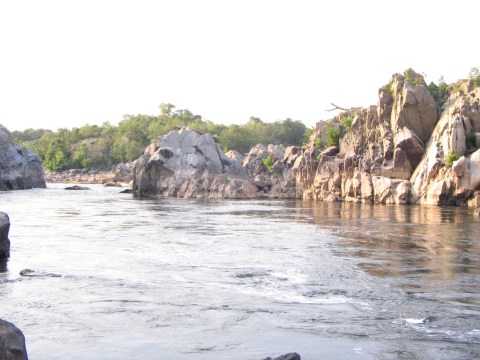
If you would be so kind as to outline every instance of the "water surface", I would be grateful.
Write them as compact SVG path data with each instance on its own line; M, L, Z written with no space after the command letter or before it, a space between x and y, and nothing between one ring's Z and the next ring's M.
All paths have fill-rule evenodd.
M214 201L172 199L138 200L115 189L90 186L92 191L65 191L62 185L50 184L48 189L0 193L0 210L8 213L11 220L11 258L0 274L0 317L16 324L26 334L29 359L258 359L295 351L305 359L470 359L480 358L480 225L470 209L409 206L372 206L338 203L316 203L284 200ZM21 277L19 271L27 267L41 276Z

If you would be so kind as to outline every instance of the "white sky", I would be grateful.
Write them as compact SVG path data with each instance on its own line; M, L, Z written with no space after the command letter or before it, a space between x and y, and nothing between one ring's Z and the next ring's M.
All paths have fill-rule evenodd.
M31 127L53 129L120 121L123 114L159 114L159 103L169 102L217 123L245 123L252 116L259 116L264 122L290 118L303 121L308 127L335 114L326 112L332 102L344 107L372 105L376 103L378 88L389 81L391 75L410 67L427 75L427 81L437 81L442 74L448 83L466 77L471 68L480 66L480 47L478 43L480 11L480 1L444 1L298 0L285 1L279 0L130 0L0 0L0 122L12 131Z

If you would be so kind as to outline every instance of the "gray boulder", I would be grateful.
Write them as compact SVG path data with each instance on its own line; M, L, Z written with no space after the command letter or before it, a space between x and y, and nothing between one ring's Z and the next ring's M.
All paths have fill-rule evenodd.
M25 338L22 332L14 325L4 320L0 319L0 360L28 360L28 357L25 342Z
M4 259L9 257L10 243L8 236L9 232L10 224L8 215L6 213L0 212L0 259Z
M179 130L173 131L158 138L158 142L148 146L143 155L135 161L133 181L133 191L136 196L143 197L154 197L209 198L253 198L257 196L257 189L254 184L246 179L246 171L238 162L225 156L218 145L210 134L202 134L188 128L183 127Z
M0 125L0 191L36 188L46 188L44 177L44 173L42 163L42 159L35 153L31 150L14 144L10 132L4 126Z

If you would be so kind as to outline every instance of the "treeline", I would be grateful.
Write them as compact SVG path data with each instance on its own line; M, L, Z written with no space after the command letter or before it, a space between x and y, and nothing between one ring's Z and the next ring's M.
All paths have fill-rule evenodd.
M13 137L16 142L35 151L42 157L46 170L59 171L69 169L109 169L114 165L121 162L133 161L142 154L146 146L157 138L181 126L186 126L203 133L210 133L217 141L224 151L233 149L243 153L247 152L255 145L259 143L267 144L300 145L307 141L313 130L306 127L301 121L289 119L269 123L263 122L260 118L252 117L245 125L220 125L204 119L199 115L195 115L189 110L176 110L173 104L161 104L159 116L141 115L126 115L116 126L106 122L99 126L95 125L85 125L79 128L68 129L64 128L59 129L55 132L42 129L30 129L12 132Z

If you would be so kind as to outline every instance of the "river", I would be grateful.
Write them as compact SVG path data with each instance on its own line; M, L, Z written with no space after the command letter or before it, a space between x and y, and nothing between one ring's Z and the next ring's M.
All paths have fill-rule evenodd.
M91 191L65 191L62 184L49 184L49 188L0 193L0 210L10 215L11 257L0 272L0 318L13 322L25 333L30 360L74 359L79 360L142 359L262 359L296 351L306 360L330 359L480 359L480 224L471 209L446 207L392 206L274 200L218 201L173 199L139 200L128 194L119 194L119 189L89 185ZM18 274L25 267L34 270L37 276L25 277Z

